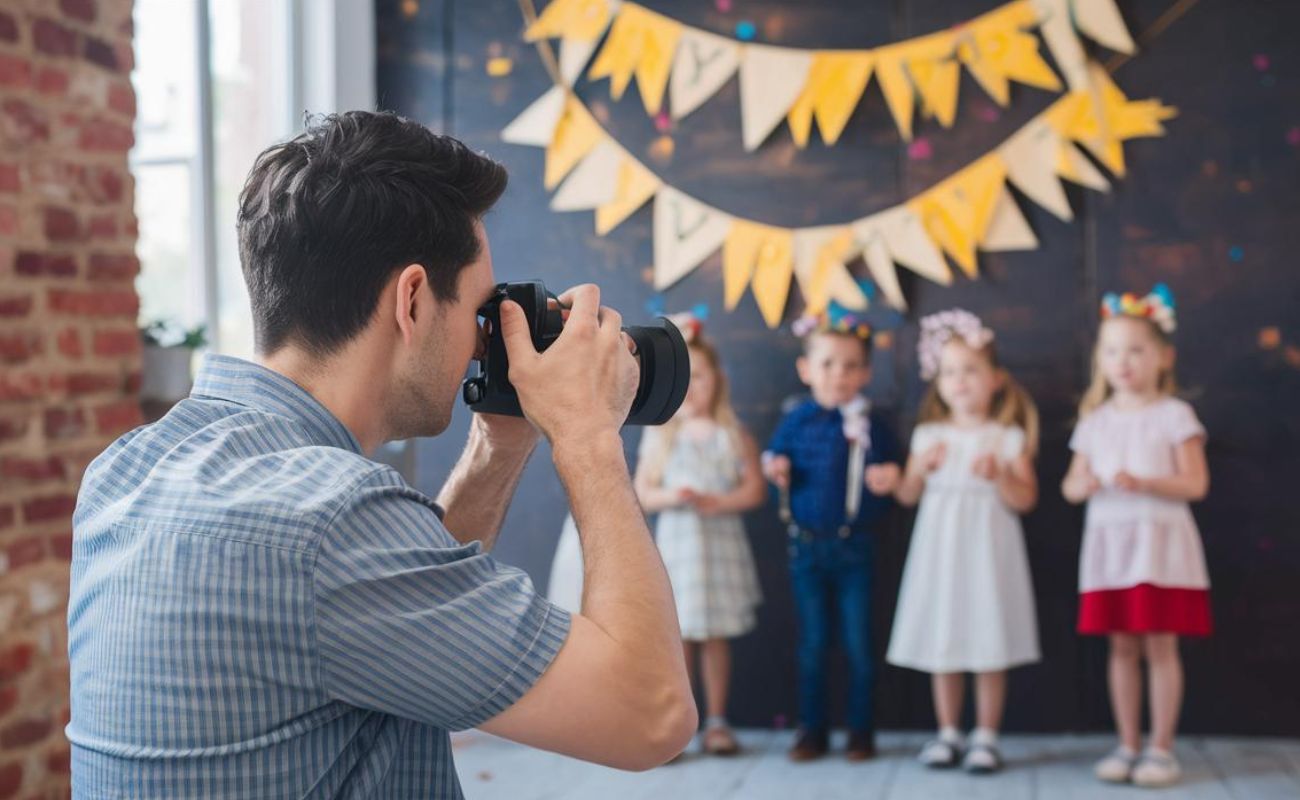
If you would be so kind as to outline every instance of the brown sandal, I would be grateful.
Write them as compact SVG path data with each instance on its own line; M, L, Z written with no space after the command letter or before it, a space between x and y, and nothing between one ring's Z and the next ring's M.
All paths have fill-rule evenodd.
M706 754L720 756L731 756L740 753L740 746L729 727L723 726L716 726L705 731L703 742L703 749Z

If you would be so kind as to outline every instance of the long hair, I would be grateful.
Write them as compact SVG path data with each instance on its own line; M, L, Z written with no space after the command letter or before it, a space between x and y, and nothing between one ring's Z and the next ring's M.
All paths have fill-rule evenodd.
M1100 345L1100 329L1093 349L1091 381L1080 402L1078 416L1080 420L1094 411L1109 399L1113 392L1100 367L1099 361ZM1172 365L1167 368L1162 368L1157 381L1157 389L1164 396L1171 396L1177 393L1178 389ZM1144 323L1158 343L1165 348L1173 347L1171 339L1153 320L1134 316L1127 316L1122 319L1131 319L1138 322Z
M715 378L714 391L709 410L710 417L730 435L738 453L742 439L742 427L731 403L729 384L723 371L720 357L715 347L702 334L698 334L687 344L690 358L703 358L713 371ZM685 415L680 411L662 426L647 428L643 435L639 467L653 484L660 484L674 443L684 421Z
M993 368L1003 376L1003 384L994 394L990 402L989 418L1001 425L1019 427L1025 434L1026 447L1031 456L1037 452L1039 437L1039 415L1034 401L1025 388L1009 374L999 361L994 343L990 343L976 350L985 357ZM937 376L929 385L919 408L917 422L922 423L947 421L951 416L951 409L938 392L938 381Z

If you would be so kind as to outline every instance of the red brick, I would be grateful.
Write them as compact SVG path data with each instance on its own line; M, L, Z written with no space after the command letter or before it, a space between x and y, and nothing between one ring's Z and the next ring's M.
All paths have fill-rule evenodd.
M79 331L74 328L66 328L59 332L57 338L57 346L60 353L68 357L78 359L84 357L84 348L82 339Z
M0 234L11 236L18 234L19 220L16 208L7 206L0 206Z
M0 418L0 443L21 438L26 434L27 428L27 420L23 418L8 417L10 418Z
M0 164L0 192L17 192L21 190L21 180L17 164Z
M16 274L30 276L65 277L75 276L77 269L76 259L72 256L67 254L47 254L29 251L18 252L14 267Z
M16 686L10 685L0 689L0 718L15 707L18 697L18 691Z
M24 520L28 523L36 523L70 518L75 508L76 501L75 496L67 494L59 494L36 498L26 501L23 505Z
M143 419L140 407L135 401L128 401L103 406L95 410L98 431L102 434L115 436L132 429L143 423Z
M135 292L130 290L110 291L82 291L58 289L49 289L47 297L49 311L79 315L102 316L129 316L134 318L139 309L139 299Z
M55 557L64 561L71 561L72 557L73 539L73 534L68 533L53 536L49 538L49 543L51 552Z
M0 362L13 364L25 362L42 351L42 339L39 333L32 331L14 331L16 332L0 333Z
M14 374L10 372L0 372L0 402L17 400L22 401L35 399L41 396L43 384L39 376L31 373L21 374Z
M43 109L18 98L9 98L1 105L5 115L5 132L10 140L16 144L29 144L48 140L50 136L50 125L48 113Z
M134 135L131 127L96 118L89 121L81 127L79 145L85 151L110 152L119 152L124 153L130 150L134 143Z
M27 643L23 643L10 646L0 651L0 682L8 681L24 673L29 668L33 654L33 646Z
M38 537L28 537L12 543L4 549L9 570L14 570L41 561L45 555L45 548L43 540Z
M115 254L93 253L90 258L88 274L89 279L94 281L105 280L130 280L135 278L140 270L140 262L136 256L129 254Z
M88 228L89 236L94 239L116 239L118 235L118 228L116 218L111 215L102 215L90 218Z
M22 786L23 778L23 768L20 762L15 761L0 766L0 798L9 798L14 796Z
M77 52L77 34L73 30L51 20L43 18L38 18L33 25L33 41L37 50L48 55L57 56L74 56Z
M97 356L111 356L134 355L141 351L141 341L139 333L133 329L96 331L94 335L93 351Z
M45 409L43 416L43 427L45 438L52 440L57 440L75 438L81 436L85 431L86 427L84 414L81 409L52 407Z
M16 317L27 316L31 311L33 304L33 299L31 295L9 295L7 296L0 296L0 317Z
M120 72L127 75L133 70L135 65L134 52L131 37L127 38L115 45L114 49Z
M46 767L51 773L58 774L70 774L70 745L63 744L46 754L45 763Z
M124 389L126 394L133 395L139 394L142 383L143 376L142 371L131 371L127 376Z
M12 525L15 518L15 508L11 505L0 506L0 530Z
M31 61L24 57L8 54L0 54L0 86L18 89L23 89L31 86L33 73Z
M53 729L52 721L48 718L31 717L12 723L0 731L0 746L14 748L27 746L35 744L45 739Z
M62 480L65 476L65 470L58 458L51 456L40 458L27 458L15 456L9 456L0 461L0 476L9 479L14 479L35 482L53 480Z
M13 16L7 13L0 13L0 41L11 42L17 41L19 37L19 32L17 24Z
M118 375L106 373L70 373L66 378L64 387L69 395L76 396L91 394L107 391L121 391L122 381Z
M94 22L96 15L95 3L91 0L60 0L60 8L65 16L74 19L84 22Z
M108 104L109 108L134 119L136 112L136 96L131 83L114 83L110 88L108 96Z
M35 88L43 94L60 96L66 93L70 82L69 74L66 70L54 67L45 67L40 70L35 79Z
M86 60L110 70L117 70L119 66L117 51L112 45L100 39L92 37L86 37L83 42L82 54Z
M44 229L46 237L51 241L56 242L76 241L80 235L80 222L77 215L68 209L56 207L46 207L44 213Z
M86 171L81 180L82 185L91 199L96 202L107 204L120 202L126 195L126 181L121 171L110 168L98 168Z

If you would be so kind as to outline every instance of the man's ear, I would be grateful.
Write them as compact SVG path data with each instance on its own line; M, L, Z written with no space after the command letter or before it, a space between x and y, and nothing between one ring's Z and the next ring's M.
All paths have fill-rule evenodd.
M393 311L396 323L405 344L411 344L415 335L415 323L418 315L432 313L428 303L431 299L427 285L427 276L423 267L412 263L399 272L394 280L394 290Z

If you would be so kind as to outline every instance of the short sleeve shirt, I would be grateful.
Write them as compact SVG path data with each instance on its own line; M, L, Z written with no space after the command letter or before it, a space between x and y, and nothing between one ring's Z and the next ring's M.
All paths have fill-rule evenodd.
M84 477L75 514L69 625L73 789L75 797L260 798L321 797L461 798L447 732L479 725L515 703L546 670L567 637L570 616L538 596L524 573L496 562L478 543L461 544L444 528L434 502L409 486L396 471L365 458L352 434L306 391L278 373L238 359L209 355L190 395L159 422L126 434L91 464Z

